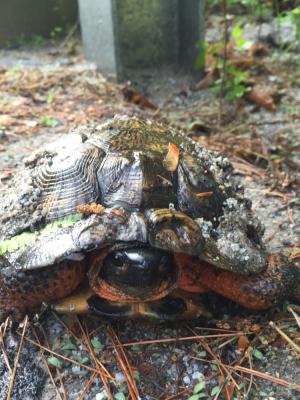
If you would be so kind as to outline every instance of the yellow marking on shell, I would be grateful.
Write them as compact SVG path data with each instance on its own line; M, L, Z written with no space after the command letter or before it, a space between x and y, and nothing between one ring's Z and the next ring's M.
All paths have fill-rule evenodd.
M200 198L207 198L212 196L213 194L213 192L209 191L211 192L202 192L196 193L196 196Z
M177 168L179 163L179 157L180 151L176 144L172 143L169 143L168 148L168 152L163 162L163 164L166 170L172 172L176 171Z
M45 201L44 201L42 205L43 209L51 210L49 209L51 209L53 205L56 200L56 193L54 192L52 193L51 194L51 195L47 197Z
M43 207L45 207L49 210L53 208L54 206L55 205L60 208L61 208L69 204L70 203L70 199L66 198L67 199L58 199L54 197L56 196L51 196L51 198L47 199L47 201L43 203Z

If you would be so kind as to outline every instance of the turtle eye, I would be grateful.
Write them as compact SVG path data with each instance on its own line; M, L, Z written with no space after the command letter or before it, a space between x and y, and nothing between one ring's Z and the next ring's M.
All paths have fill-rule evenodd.
M114 266L121 267L123 266L125 261L124 258L124 252L116 251L114 252L112 252L109 256L109 263Z

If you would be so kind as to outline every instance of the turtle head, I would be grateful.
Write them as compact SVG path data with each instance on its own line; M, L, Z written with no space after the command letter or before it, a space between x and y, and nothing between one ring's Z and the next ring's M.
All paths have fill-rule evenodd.
M89 281L91 286L96 293L102 297L117 301L125 300L131 302L138 301L153 300L163 297L176 287L178 279L177 269L171 253L160 249L156 249L139 243L127 244L123 243L112 247L105 253L101 252L91 257L91 269L89 273Z

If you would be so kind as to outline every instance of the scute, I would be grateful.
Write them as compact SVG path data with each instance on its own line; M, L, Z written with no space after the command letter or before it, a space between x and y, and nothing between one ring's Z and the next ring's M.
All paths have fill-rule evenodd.
M25 161L22 170L17 174L9 185L0 194L0 219L1 227L0 240L6 239L26 230L38 229L46 223L76 213L76 206L97 201L99 194L99 190L97 182L97 174L103 155L102 150L86 142L80 134L69 134L35 153Z
M115 153L119 154L123 152L134 151L139 151L152 153L165 154L167 150L169 142L172 142L179 145L183 136L176 131L167 130L165 126L146 120L142 120L132 117L118 117L96 127L95 132L89 137L88 142L102 149L108 153Z
M74 154L67 154L64 159L60 155L53 158L50 163L42 165L37 171L35 179L35 183L41 191L41 195L38 204L42 211L45 215L46 221L57 219L75 213L78 205L91 203L96 201L99 194L96 176L96 172L100 164L99 149L90 147L91 148L83 148L84 151L79 151Z

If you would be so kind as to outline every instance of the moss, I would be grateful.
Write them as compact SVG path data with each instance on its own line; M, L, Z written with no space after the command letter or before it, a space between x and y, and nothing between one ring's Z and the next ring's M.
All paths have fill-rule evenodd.
M15 251L24 249L38 239L44 236L61 228L67 227L72 225L79 221L84 216L81 214L74 214L58 220L51 223L47 224L44 228L37 232L24 232L9 239L0 242L0 255L7 253L11 253Z

